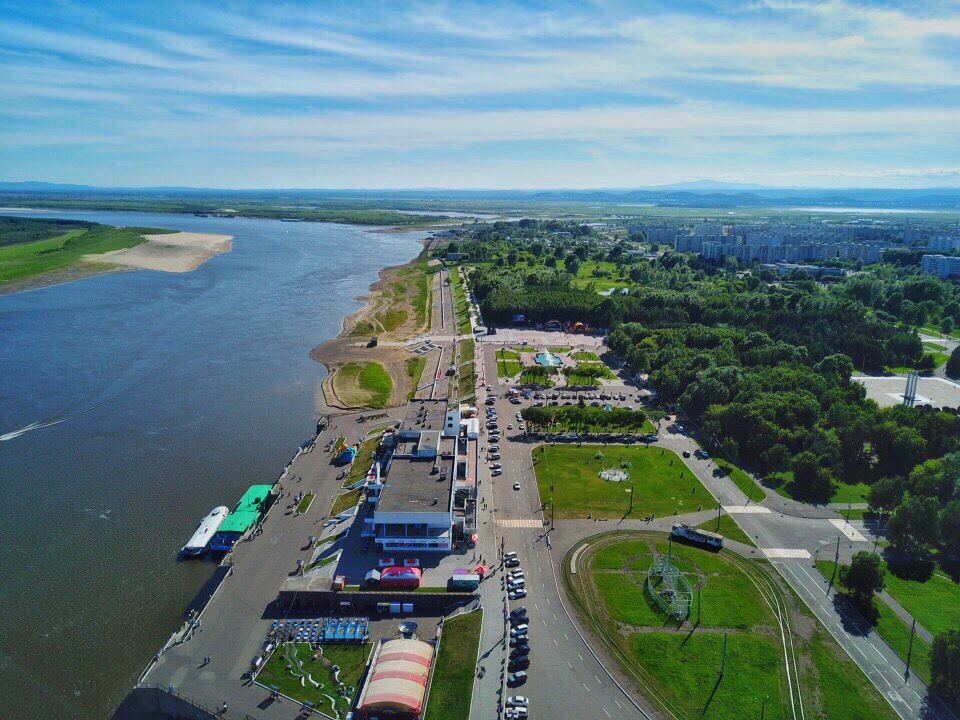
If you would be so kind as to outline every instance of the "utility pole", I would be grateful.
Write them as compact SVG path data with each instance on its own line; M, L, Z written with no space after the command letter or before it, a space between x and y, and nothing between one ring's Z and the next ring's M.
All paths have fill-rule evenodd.
M727 646L727 634L728 633L724 632L723 643L723 651L721 667L720 672L720 678L723 678L725 674L725 665Z
M634 482L632 478L631 479L630 498L628 513L628 515L632 513L633 508L634 494Z
M911 629L909 649L908 650L908 655L906 663L906 668L905 677L909 679L910 673L910 667L912 655L912 651L914 640L915 631L916 625L916 620L914 617Z
M554 529L555 513L554 486L551 483L550 489L551 497L550 496L551 510L551 525L550 530Z

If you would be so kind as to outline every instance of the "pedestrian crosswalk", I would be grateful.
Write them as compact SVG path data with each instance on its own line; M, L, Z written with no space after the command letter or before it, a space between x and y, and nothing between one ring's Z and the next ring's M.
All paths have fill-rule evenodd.
M844 520L842 519L831 519L829 522L837 528L848 540L856 542L867 542L867 538L855 528Z
M769 508L757 505L723 505L723 510L730 514L768 514L772 512Z
M502 519L497 521L498 526L506 528L538 528L542 526L541 521L534 519Z
M810 559L811 555L807 550L801 549L773 548L763 548L762 551L766 557L771 559L778 558L806 559Z

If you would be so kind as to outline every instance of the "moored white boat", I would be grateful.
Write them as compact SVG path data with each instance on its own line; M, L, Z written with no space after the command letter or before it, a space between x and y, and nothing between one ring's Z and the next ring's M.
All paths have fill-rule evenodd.
M185 555L197 555L201 554L206 550L211 539L228 515L229 511L227 507L223 506L218 506L202 519L193 535L188 542L180 551Z

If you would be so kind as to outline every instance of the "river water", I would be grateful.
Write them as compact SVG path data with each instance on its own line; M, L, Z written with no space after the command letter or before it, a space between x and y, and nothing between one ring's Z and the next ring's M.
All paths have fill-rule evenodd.
M177 550L188 539L200 518L216 505L233 505L249 484L274 482L300 442L313 436L322 368L307 356L313 346L336 335L381 268L414 258L426 233L380 234L353 226L138 213L60 212L40 214L120 225L145 226L234 235L233 250L188 273L132 272L100 276L0 298L0 566L0 717L105 718L131 687L151 656L180 623L184 609L214 571L210 561L177 561Z

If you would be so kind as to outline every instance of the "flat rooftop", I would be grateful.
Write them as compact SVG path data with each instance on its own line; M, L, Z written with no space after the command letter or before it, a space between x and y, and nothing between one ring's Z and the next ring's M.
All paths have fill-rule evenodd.
M377 507L377 512L447 512L449 508L449 500L452 489L455 464L455 458L435 458L393 457ZM441 471L433 472L438 459ZM438 503L432 504L436 497Z
M447 406L446 400L432 399L413 399L408 402L406 410L401 426L401 431L443 431L445 423Z

